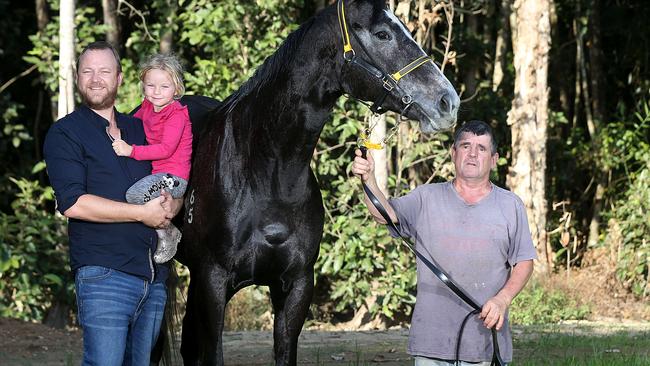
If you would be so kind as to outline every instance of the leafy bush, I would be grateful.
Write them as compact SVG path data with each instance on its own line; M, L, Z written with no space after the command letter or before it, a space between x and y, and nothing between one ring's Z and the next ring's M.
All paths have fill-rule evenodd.
M531 281L514 300L510 309L510 320L512 324L524 325L541 324L549 324L556 323L562 320L576 320L585 319L590 311L588 306L584 305L578 306L576 301L560 290L546 288L536 281Z
M50 305L56 301L72 305L74 297L73 292L74 284L71 277L68 262L65 228L65 219L46 210L45 206L54 199L51 187L41 187L38 182L25 179L10 179L18 186L19 192L12 204L13 214L0 213L0 288L0 316L14 317L24 320L41 321Z
M613 246L618 253L617 264L617 274L620 280L637 296L650 296L649 273L650 269L650 196L650 104L643 102L635 114L635 122L618 122L611 126L621 133L612 137L610 153L615 167L620 167L626 171L626 179L620 183L616 188L621 194L613 204L611 210L607 216L610 220L610 229L605 238L604 244Z
M186 76L186 86L195 93L209 96L223 100L247 80L261 63L276 50L291 31L297 28L296 20L301 1L293 0L258 1L245 2L234 0L225 0L218 2L206 0L191 0L184 4L178 18L180 37L179 48L195 57L187 62L195 67L188 69Z
M622 243L613 243L620 245L617 264L617 274L620 280L637 295L645 297L650 296L650 279L649 275L650 267L650 170L650 152L645 157L646 168L642 169L635 178L624 199L619 202L612 211L613 220L617 221L622 235ZM609 232L608 238L613 233Z

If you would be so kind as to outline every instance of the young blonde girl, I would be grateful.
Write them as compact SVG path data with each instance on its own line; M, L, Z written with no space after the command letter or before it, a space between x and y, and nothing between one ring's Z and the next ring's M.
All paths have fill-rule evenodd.
M186 189L190 171L192 148L192 131L187 108L178 102L185 90L182 78L182 68L177 58L168 54L154 54L141 65L140 79L142 83L144 99L135 117L142 119L148 145L143 146L129 145L119 138L113 142L113 147L117 155L135 159L152 161L152 174L136 182L126 193L126 202L142 204L159 196L162 189L168 190L174 198L182 197ZM175 255L181 234L173 224L167 228L157 230L159 239L157 249L153 255L156 263L165 263Z

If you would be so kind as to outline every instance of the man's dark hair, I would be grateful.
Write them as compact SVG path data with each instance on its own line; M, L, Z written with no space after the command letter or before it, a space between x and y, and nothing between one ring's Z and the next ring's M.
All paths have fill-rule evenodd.
M110 50L114 57L117 64L117 69L118 73L122 72L121 62L120 61L120 57L117 51L109 42L105 41L96 41L87 45L78 56L76 65L78 69L81 58L86 52L94 50Z
M457 148L460 136L464 133L471 133L477 136L481 136L486 134L490 137L491 141L491 155L494 155L497 151L497 145L492 128L486 122L478 120L472 120L464 123L455 131L454 136L454 148Z

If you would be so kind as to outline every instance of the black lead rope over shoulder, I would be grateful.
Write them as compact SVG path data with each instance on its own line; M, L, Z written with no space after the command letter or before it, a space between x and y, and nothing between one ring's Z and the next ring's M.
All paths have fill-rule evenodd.
M462 334L466 323L470 316L481 312L482 306L477 303L472 297L467 294L443 271L421 253L405 238L401 236L399 230L380 201L367 185L362 181L364 191L374 206L384 219L389 227L393 229L393 231L399 235L403 243L424 263L427 268L453 292L473 309L464 319L462 323L458 334L455 353L455 363L459 365L459 353ZM493 355L491 363L492 366L506 366L500 355L496 329L492 326L491 332L493 347ZM367 159L367 148L361 145L362 158Z

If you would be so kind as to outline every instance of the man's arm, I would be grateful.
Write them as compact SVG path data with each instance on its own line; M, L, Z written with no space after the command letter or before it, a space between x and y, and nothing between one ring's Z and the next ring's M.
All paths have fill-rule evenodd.
M534 265L532 260L526 260L518 263L513 267L509 278L503 288L493 297L484 304L480 316L484 320L484 324L487 328L491 328L496 325L496 330L500 330L503 325L505 318L505 313L511 304L513 300L525 286L532 274Z
M355 153L356 156L353 162L352 171L356 176L360 177L370 190L374 194L385 209L392 221L396 224L399 222L396 214L386 198L379 188L374 175L374 160L369 152L366 159L363 158L360 150L356 148ZM383 224L387 224L386 221L373 204L364 190L365 203L374 219L379 223Z
M127 222L141 222L149 227L159 228L167 226L173 216L169 209L164 209L163 204L165 197L159 197L150 201L143 205L132 204L115 201L90 194L82 194L73 205L64 212L65 217L87 221L104 223Z

